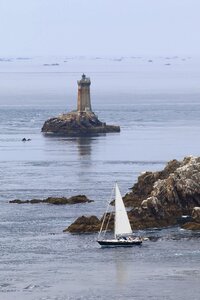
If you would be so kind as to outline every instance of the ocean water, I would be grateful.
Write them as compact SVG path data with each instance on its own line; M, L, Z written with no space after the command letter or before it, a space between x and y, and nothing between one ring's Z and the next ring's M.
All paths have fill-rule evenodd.
M90 299L199 299L200 257L199 239L200 233L191 233L175 227L161 230L147 230L138 233L151 238L143 246L127 249L101 249L96 242L96 234L82 235L73 235L61 232L79 216L92 214L100 216L104 213L114 182L118 182L123 195L136 181L139 174L144 171L153 171L162 169L168 161L175 158L182 159L189 154L199 156L200 150L200 88L199 84L200 72L200 62L199 58L181 57L163 57L151 58L143 57L105 58L65 57L56 57L46 58L9 58L9 61L0 60L0 203L1 207L0 230L0 299L4 300L21 299L39 300ZM84 71L91 79L92 108L102 121L121 126L121 132L93 137L80 138L46 137L41 134L41 128L45 119L76 108L77 86L76 82ZM70 196L83 193L96 202L65 207L39 204L31 205L9 205L8 201L17 198L21 199L44 198L50 196ZM31 138L30 142L22 142L22 137Z

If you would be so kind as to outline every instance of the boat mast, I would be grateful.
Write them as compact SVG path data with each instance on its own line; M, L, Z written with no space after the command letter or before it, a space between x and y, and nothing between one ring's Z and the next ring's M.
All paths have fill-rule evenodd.
M98 234L98 241L100 238L101 234L103 230L104 225L107 214L110 204L111 200L112 201L114 189L113 187L111 194L110 200L108 202L105 214L104 215L100 230ZM105 231L107 231L109 221L110 221L111 216L112 212L111 212L109 217L108 220L107 224L106 225Z
M116 206L117 208L116 201L116 195L117 191L116 193L117 185L117 181L115 184L115 199L114 203L115 207L114 222L114 238L117 239L116 228Z

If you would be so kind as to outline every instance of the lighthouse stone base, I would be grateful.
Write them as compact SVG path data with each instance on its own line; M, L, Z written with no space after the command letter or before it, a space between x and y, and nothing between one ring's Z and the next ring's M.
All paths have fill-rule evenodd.
M41 131L46 134L50 134L68 136L78 136L91 135L103 133L120 132L120 126L108 125L100 121L96 115L91 111L80 112L78 111L74 111L64 114L60 115L56 117L48 119L44 124Z

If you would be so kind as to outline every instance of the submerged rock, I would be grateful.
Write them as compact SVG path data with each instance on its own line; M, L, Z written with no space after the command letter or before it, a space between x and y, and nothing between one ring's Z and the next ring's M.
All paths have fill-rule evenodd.
M137 183L132 187L132 191L124 196L124 201L126 206L133 207L128 213L132 229L140 229L156 227L164 227L178 224L177 220L181 218L182 215L192 216L196 223L199 223L200 214L199 210L200 204L200 157L186 157L183 161L171 160L161 172L146 172L139 176ZM76 229L78 233L78 223ZM91 225L91 232L92 230L92 223Z
M69 198L63 197L49 197L45 199L41 200L39 199L25 200L21 200L17 199L9 201L9 203L24 204L30 203L28 204L46 203L56 205L76 204L81 203L88 203L93 202L93 200L89 200L85 195L76 195L78 196L73 196Z

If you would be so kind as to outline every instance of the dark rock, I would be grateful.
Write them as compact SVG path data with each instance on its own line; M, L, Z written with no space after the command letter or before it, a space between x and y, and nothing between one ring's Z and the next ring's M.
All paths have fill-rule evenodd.
M23 201L18 199L13 200L9 201L9 203L13 203L17 204L28 203L27 200Z
M97 232L100 230L101 222L96 216L84 217L86 216L80 216L76 221L63 231L63 232L78 233L84 233Z
M89 200L85 195L76 195L78 196L73 196L69 198L61 197L62 198L48 197L48 198L43 201L50 204L60 205L67 204L87 203L93 202L93 200Z
M87 111L89 112L82 112L82 113L75 111L76 112L72 112L55 117L47 120L44 124L41 131L46 134L50 134L68 136L80 136L112 132L120 132L120 126L106 125L106 123L102 123L93 112Z
M200 230L200 207L194 207L192 211L192 221L188 222L182 225L183 230L184 229L191 230Z
M49 197L45 199L41 200L39 199L25 200L21 200L17 199L9 201L9 203L23 204L30 203L28 204L46 203L56 205L76 204L81 203L88 203L93 202L93 200L89 200L85 195L76 195L78 196L73 196L69 198L63 197Z
M200 231L200 223L194 222L189 222L185 224L181 227L184 229L189 230L196 230Z

